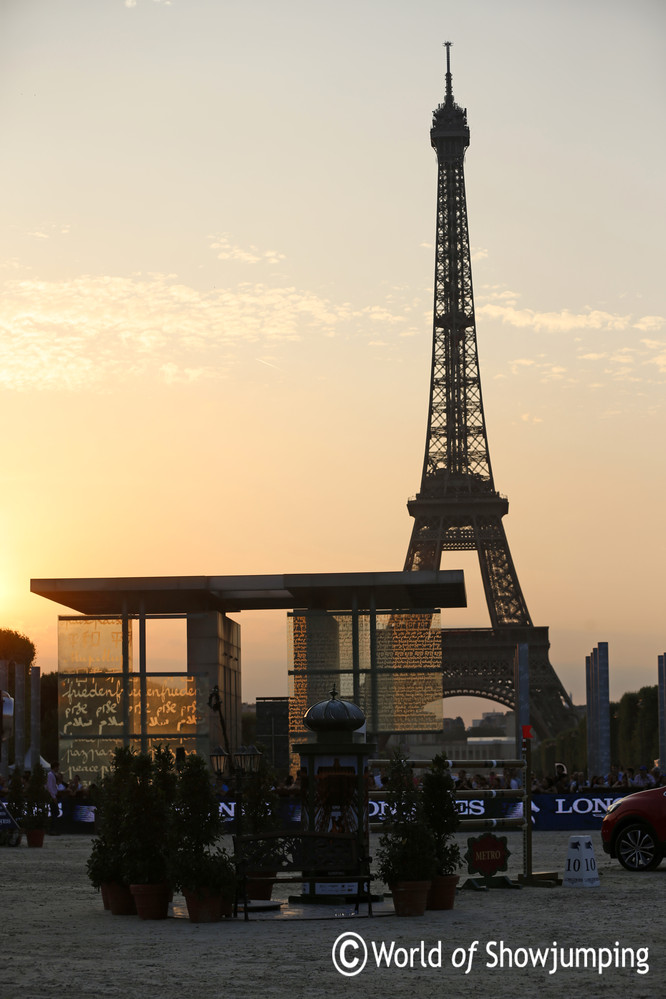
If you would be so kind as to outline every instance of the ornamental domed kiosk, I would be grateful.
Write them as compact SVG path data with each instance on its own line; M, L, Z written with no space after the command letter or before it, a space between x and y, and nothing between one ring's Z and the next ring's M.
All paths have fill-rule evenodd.
M353 702L339 698L334 686L330 693L330 698L317 702L306 711L303 720L306 727L316 734L318 741L326 741L326 737L322 740L320 736L333 733L338 736L344 733L351 733L359 731L366 724L366 718L362 709Z
M334 687L328 699L317 702L306 711L303 721L312 734L307 742L294 745L292 750L300 756L302 797L302 831L327 833L354 834L357 838L359 855L367 857L369 844L368 801L369 772L367 764L376 751L376 745L366 742L366 719L363 710L353 702L340 698ZM314 885L314 895L302 900L338 902L357 891L357 883L319 884Z

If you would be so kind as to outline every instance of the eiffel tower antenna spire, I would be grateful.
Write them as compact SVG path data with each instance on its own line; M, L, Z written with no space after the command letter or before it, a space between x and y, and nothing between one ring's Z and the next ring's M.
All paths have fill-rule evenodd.
M450 50L453 43L449 41L442 43L446 49L446 103L449 105L453 104L452 80L452 76L450 68Z

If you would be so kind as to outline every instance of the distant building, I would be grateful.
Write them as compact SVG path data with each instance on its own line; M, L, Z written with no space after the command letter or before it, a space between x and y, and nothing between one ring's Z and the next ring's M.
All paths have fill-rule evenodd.
M281 774L286 774L289 769L290 742L289 737L289 697L257 697L256 702L256 743L262 750L271 767Z
M492 728L500 730L503 732L507 731L508 725L513 724L514 712L489 711L483 713L481 719L474 719L472 722L472 729L479 728Z

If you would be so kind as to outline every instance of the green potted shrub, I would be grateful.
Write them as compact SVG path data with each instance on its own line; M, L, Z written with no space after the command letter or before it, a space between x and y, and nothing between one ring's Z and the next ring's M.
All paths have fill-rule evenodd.
M236 875L234 861L222 847L212 848L208 847L198 850L183 848L177 851L175 863L174 886L184 894L189 916L191 922L211 922L232 914L236 885Z
M277 831L280 824L279 799L276 788L276 775L261 754L256 771L243 775L240 779L240 794L236 804L241 813L240 823L236 822L236 830L245 835L261 835ZM248 899L260 901L270 900L272 894L273 882L270 877L254 878L252 870L246 874L245 893Z
M455 784L451 775L448 761L442 753L433 758L431 765L423 776L422 785L423 817L434 838L436 862L435 874L428 894L427 909L448 909L453 907L456 889L459 878L455 873L461 861L460 851L454 835L459 825L459 818L455 801Z
M130 887L140 917L144 919L163 919L167 917L171 890L170 880L174 847L174 812L176 779L173 753L167 748L157 747L153 755L141 753L133 756L129 780L126 807L120 830L122 855L123 879Z
M425 911L427 893L436 870L435 840L431 830L424 820L422 791L416 784L411 766L400 750L396 750L389 764L385 786L390 815L388 828L381 834L377 854L378 863L377 870L379 876L388 886L392 894L396 914L405 916L422 915Z
M130 748L124 747L115 749L111 769L104 777L98 792L96 825L98 836L93 840L91 854L87 862L87 872L92 885L101 891L104 906L115 915L136 914L136 908L129 888L129 884L125 879L123 829L127 813L127 805L134 754Z
M279 825L279 800L276 788L277 781L275 773L261 753L259 760L258 767L255 772L244 775L241 779L242 785L240 800L242 833L259 835L268 832L276 831Z
M86 870L90 881L94 888L101 892L104 908L112 910L116 914L132 914L136 912L131 894L128 887L122 884L122 869L121 856L101 835L92 841L91 852L86 864ZM114 888L120 888L123 900L116 900L112 907L112 897L119 894Z
M225 915L230 915L235 891L235 868L232 860L223 848L212 849L223 830L223 824L209 769L204 759L193 754L185 759L178 773L174 817L174 831L175 847L172 864L173 886L184 894L190 918L193 922L214 921Z
M51 797L46 790L46 772L38 761L31 770L25 791L25 804L21 824L26 834L27 843L29 847L42 847L46 829L50 822L51 810Z
M174 835L179 844L185 842L198 848L204 848L214 843L223 832L223 822L209 767L203 757L191 754L186 757L179 770L176 781L174 823Z

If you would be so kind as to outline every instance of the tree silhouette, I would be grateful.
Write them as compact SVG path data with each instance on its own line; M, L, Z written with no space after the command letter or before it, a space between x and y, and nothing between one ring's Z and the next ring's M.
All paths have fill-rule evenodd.
M8 629L0 629L0 660L12 661L23 666L27 667L31 666L34 660L36 652L35 647L31 640L21 633Z

